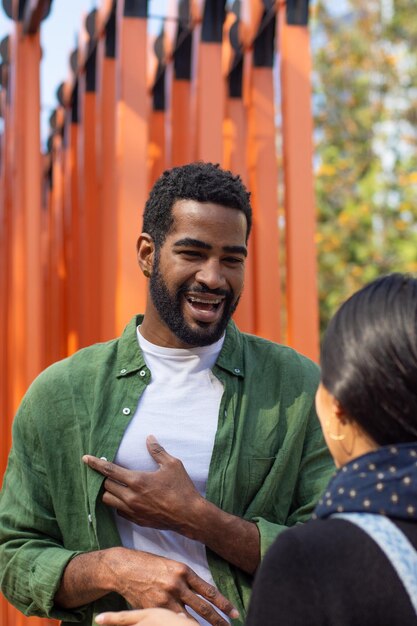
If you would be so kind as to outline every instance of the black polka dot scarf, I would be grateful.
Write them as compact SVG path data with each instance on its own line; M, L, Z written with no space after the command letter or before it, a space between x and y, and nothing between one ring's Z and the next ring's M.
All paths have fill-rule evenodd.
M313 514L313 518L325 518L335 513L354 512L366 512L380 514L399 519L417 520L417 442L382 447L375 451L357 458L339 469L331 480L325 492L319 502Z

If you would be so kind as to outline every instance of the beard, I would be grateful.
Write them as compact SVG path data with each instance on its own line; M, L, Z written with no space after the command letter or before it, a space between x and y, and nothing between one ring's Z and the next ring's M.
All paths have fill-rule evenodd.
M201 284L184 284L177 290L175 294L171 294L159 269L159 260L156 256L150 280L150 292L153 303L161 319L180 341L187 345L194 347L200 347L212 344L219 340L224 333L227 325L239 302L239 298L235 299L234 290L225 290L219 289L211 290ZM212 324L196 321L197 328L190 326L185 319L182 310L182 305L184 294L191 291L195 294L211 294L224 297L223 312L221 317L216 324Z

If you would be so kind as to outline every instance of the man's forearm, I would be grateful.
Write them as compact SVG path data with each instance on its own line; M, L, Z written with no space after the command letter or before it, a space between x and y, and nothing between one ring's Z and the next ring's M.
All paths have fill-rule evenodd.
M256 524L225 512L207 500L201 499L189 518L188 527L184 532L188 537L199 541L230 563L250 574L255 573L260 561L260 536Z
M112 591L119 593L132 608L159 607L167 608L175 612L184 612L184 607L189 606L214 626L227 626L227 622L214 608L218 609L233 619L238 617L238 611L216 588L202 579L185 564L148 553L120 547L79 555L69 562L64 572L59 589L55 596L55 603L65 609L69 609L89 604Z
M117 548L112 548L107 550L92 552L78 555L68 563L63 575L60 586L55 596L55 603L62 608L67 609L79 607L90 603L102 597L113 590L111 571L108 564L111 551L117 550Z

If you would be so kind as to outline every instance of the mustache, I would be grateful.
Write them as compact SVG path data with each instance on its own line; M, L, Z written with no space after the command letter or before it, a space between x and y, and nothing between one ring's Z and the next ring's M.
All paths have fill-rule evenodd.
M233 298L234 294L232 290L216 289L210 289L203 285L183 285L178 289L177 294L180 295L184 294L188 292L192 292L194 294L200 293L201 294L210 294L216 296L223 296L226 298Z

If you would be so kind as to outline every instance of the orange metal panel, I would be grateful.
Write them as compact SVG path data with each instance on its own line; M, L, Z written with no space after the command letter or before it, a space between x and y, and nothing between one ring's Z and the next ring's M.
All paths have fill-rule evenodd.
M51 193L50 215L49 242L50 261L49 266L51 274L49 289L50 322L48 336L50 348L49 352L52 362L66 357L66 300L65 296L66 282L66 273L64 239L64 156L61 133L57 131L53 137L52 154L52 177L53 183ZM65 112L60 108L56 113L63 118ZM58 122L59 126L63 123L63 119Z
M42 243L41 241L44 292L43 304L44 308L43 333L45 340L45 355L46 363L49 364L54 361L53 347L50 340L49 330L51 326L53 318L52 304L53 284L53 280L51 244L51 219L53 199L53 193L48 179L45 184L44 195L44 207L42 218ZM52 167L51 158L48 167Z
M2 114L4 122L4 131L1 136L0 149L0 299L4 305L0 307L0 407L2 418L2 435L0 439L0 481L6 466L9 447L9 417L8 412L9 388L10 380L8 374L7 348L8 318L9 309L7 303L9 298L10 262L10 237L9 233L10 211L10 170L8 154L8 148L10 131L9 122L9 110L5 88L0 93ZM5 611L0 602L1 611ZM3 76L6 71L3 66Z
M148 188L149 190L166 168L166 134L165 130L166 120L166 116L165 111L152 111L150 116L149 135L149 181Z
M149 101L146 84L146 73L147 65L146 56L147 22L145 18L127 17L123 15L123 2L119 2L117 19L118 41L119 50L117 55L119 86L117 109L117 195L116 206L118 222L117 234L118 238L117 288L116 305L116 332L120 333L131 316L145 309L147 284L138 269L136 255L136 241L141 229L141 218L147 195L148 184L147 157Z
M117 231L116 194L116 182L115 178L116 162L116 126L115 109L116 87L116 59L106 56L104 35L98 42L97 51L97 147L97 156L101 234L102 239L99 276L101 301L100 306L102 312L100 341L109 340L116 335L116 305L117 257L117 239L115 235Z
M172 58L166 69L169 93L168 102L170 117L170 136L168 143L171 149L171 166L178 166L195 160L196 135L195 126L195 96L192 81L192 55L193 44L196 40L189 26L190 15L182 15L182 20L176 26L175 33L169 23L166 25L168 54L171 49ZM170 6L171 13L175 14L174 8ZM174 0L171 0L170 5L174 5Z
M28 38L22 37L22 24L16 23L11 41L11 110L8 116L6 171L10 185L10 200L8 200L8 183L6 187L5 210L10 216L10 247L9 266L10 288L6 300L8 305L7 380L9 395L7 417L2 439L10 447L10 427L13 415L28 384L39 368L42 357L40 322L41 290L41 274L39 268L40 204L40 162L38 88L39 41L37 35ZM28 619L1 599L0 601L2 626L47 626L54 622L37 618ZM33 321L28 320L31 303L36 308ZM29 283L30 279L35 281L36 293L32 293ZM27 97L28 89L33 89L34 101ZM29 364L33 339L34 360ZM37 240L30 243L31 236Z
M194 159L194 153L193 149L194 143L194 129L192 121L193 110L192 105L192 87L190 81L174 79L172 82L171 101L171 129L172 145L171 149L172 159L172 166L178 166L190 162Z
M41 164L40 141L40 84L39 69L41 57L40 32L23 38L22 44L24 51L24 85L25 93L30 93L31 97L24 97L24 182L26 259L26 336L28 340L28 349L31 357L26 359L26 368L27 382L31 383L45 366L42 333L42 269L40 264L41 210Z
M279 40L280 44L284 161L286 228L288 331L288 341L291 346L304 353L314 360L318 360L319 343L318 320L317 272L315 242L315 214L312 163L313 155L312 136L313 130L311 108L311 65L310 46L308 28L301 26L287 26L285 18L285 7L281 5L279 23L280 27Z
M277 162L275 144L275 119L273 77L271 68L252 67L249 88L249 123L248 130L249 136L248 159L249 178L254 212L253 237L255 268L255 313L256 333L273 341L279 341L281 336L280 327L280 308L281 304L279 263L278 208L277 191L278 185Z
M101 225L99 213L99 202L96 157L96 93L86 90L86 76L82 74L78 81L80 120L78 143L79 208L80 244L79 242L81 301L80 337L80 346L92 344L99 339L101 314L100 304L100 266L101 244Z
M223 166L240 175L244 183L248 187L248 177L246 153L247 141L247 114L242 98L228 98L226 102L226 116L224 124L224 151ZM246 261L245 280L244 290L237 311L233 317L241 330L251 333L255 333L254 272L254 261L253 236L248 243L248 257Z
M27 353L26 298L27 292L25 230L25 207L24 168L25 158L24 154L25 146L24 142L25 134L25 112L24 107L25 93L24 48L21 23L15 23L13 33L10 38L11 48L11 113L10 117L11 129L13 139L11 145L11 223L10 234L11 256L11 268L10 291L8 301L8 363L10 398L10 413L14 414L27 387L26 361Z
M78 137L79 127L77 123L72 121L72 112L69 108L66 113L65 130L65 171L64 216L66 265L68 274L67 289L67 344L66 351L68 355L74 353L80 346L80 328L81 306L80 281L79 230L80 230L79 219L78 162Z
M200 42L198 52L197 100L196 105L197 158L206 161L221 163L223 155L222 135L225 103L225 94L224 79L222 73L222 53L221 44L214 42Z

